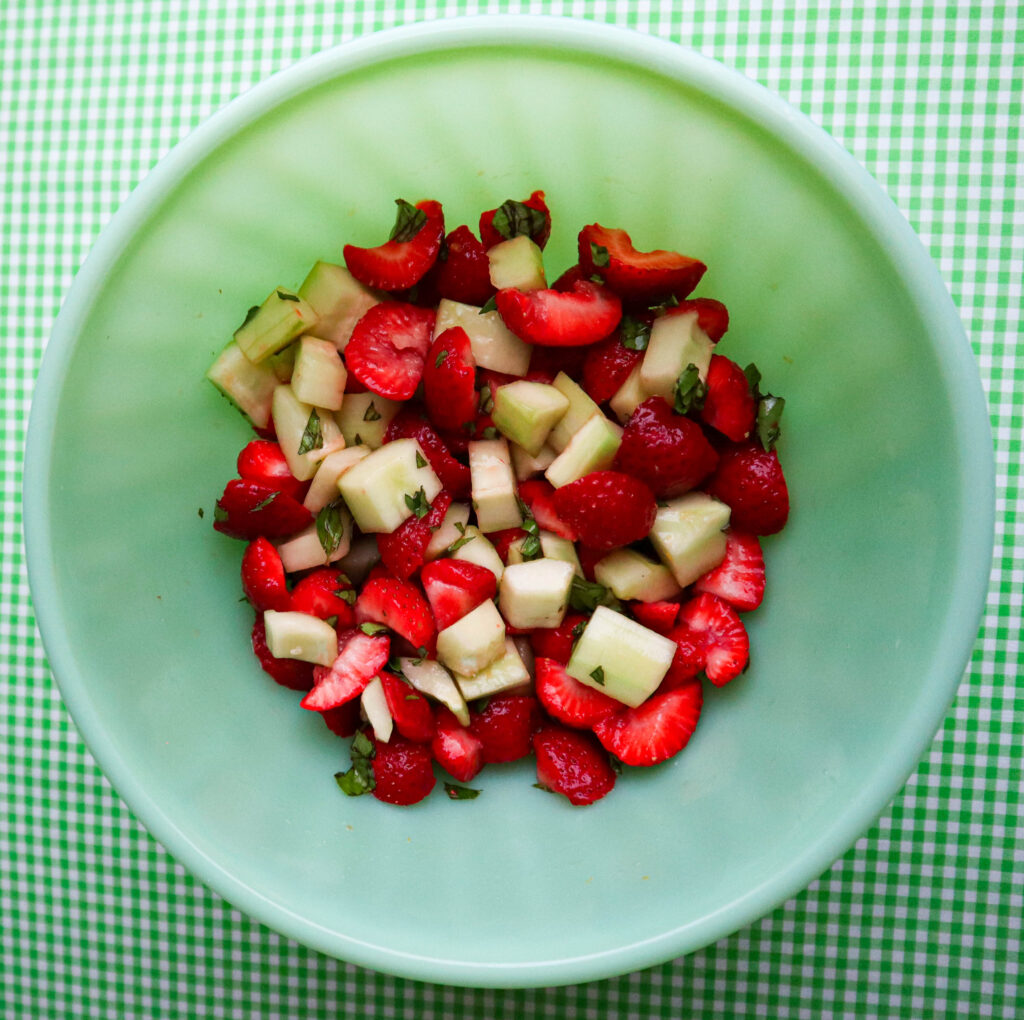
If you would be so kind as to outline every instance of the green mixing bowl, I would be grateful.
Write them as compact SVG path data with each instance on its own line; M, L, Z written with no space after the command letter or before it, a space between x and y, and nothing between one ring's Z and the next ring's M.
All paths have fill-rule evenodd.
M230 902L275 929L330 955L395 974L449 984L523 986L577 982L640 968L704 946L753 921L812 882L870 826L919 761L949 706L974 641L991 561L994 481L989 425L973 356L944 285L904 219L865 172L818 128L751 81L684 48L632 33L568 19L487 17L422 24L361 39L306 60L243 95L178 146L125 202L79 273L53 331L34 398L26 460L25 513L31 584L42 635L65 702L96 759L133 812L179 861ZM297 285L316 258L340 261L343 242L375 243L396 197L440 199L451 227L535 187L545 190L555 221L545 260L553 276L574 261L575 230L592 221L628 228L639 248L680 248L710 265L699 292L725 301L733 318L723 353L758 364L770 389L788 400L781 453L795 507L787 531L765 542L770 593L749 621L754 663L744 678L708 694L705 715L687 751L663 767L630 772L607 799L583 810L534 789L531 763L487 769L476 801L452 802L438 793L413 810L341 795L332 775L348 763L347 747L261 672L249 649L250 608L240 602L240 545L213 532L210 513L249 432L203 376L246 309L277 285Z

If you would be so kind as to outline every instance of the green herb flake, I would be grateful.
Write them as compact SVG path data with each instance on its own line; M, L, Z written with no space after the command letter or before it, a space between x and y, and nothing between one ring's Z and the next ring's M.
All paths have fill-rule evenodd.
M531 516L524 515L523 529L528 533L520 543L520 552L525 562L541 557L543 553L540 540L540 530L535 519Z
M273 503L279 494L277 491L274 491L250 509L250 512L256 512L265 509ZM215 519L220 520L226 519L228 513L224 512L224 517L218 518L215 511ZM218 510L221 509L218 505Z
M537 782L532 784L533 787L547 793L552 793L554 792L551 788L540 782Z
M344 501L340 496L319 510L316 519L316 530L317 536L325 555L328 559L337 551L343 540L345 523L344 514ZM346 594L340 597L347 598Z
M605 685L605 679L603 667L597 666L589 675L598 685L603 686Z
M421 519L429 514L431 507L426 497L424 488L421 486L415 495L405 494L404 499L406 505L418 519Z
M498 438L498 430L492 426L488 426L483 429L481 435L484 439L491 440Z
M755 428L759 440L766 451L772 451L780 435L780 421L785 405L785 400L772 394L763 393L760 387L762 376L755 364L751 363L744 370L749 385L757 407L756 422Z
M317 410L315 407L311 412L304 430L297 452L301 455L317 449L322 449L324 444L321 421Z
M624 316L620 323L620 341L625 348L636 351L642 351L646 349L649 343L651 332L651 326L647 323L629 316Z
M359 629L368 636L374 636L380 633L388 631L388 628L384 625L379 623L369 622L364 622L359 625Z
M335 773L335 779L340 789L348 796L358 796L372 791L375 787L375 779L371 764L375 751L373 744L363 731L358 731L352 742L351 753L352 767L346 772Z
M707 391L706 383L700 379L699 369L691 362L679 376L674 387L674 409L677 414L683 415L699 410L703 407Z
M587 622L586 620L581 620L571 629L571 636L574 641L578 640L582 634L586 626Z
M535 209L521 202L509 199L495 210L492 225L501 236L508 239L524 234L534 239L541 235L547 224L547 217L542 210Z
M254 305L249 308L241 325L236 332L238 332L252 321L260 311L260 305Z
M476 536L472 534L466 534L466 527L459 522L454 525L459 532L461 537L449 545L445 551L446 555L452 555L468 543L473 540Z
M417 450L415 454L415 462L417 468L425 468L428 463L422 454Z
M400 242L407 242L412 240L427 222L427 214L422 210L417 208L403 199L396 199L398 210L395 224L390 235L389 240Z
M573 579L570 589L569 602L571 607L580 612L592 612L600 605L617 611L621 610L621 604L608 588L597 582L590 582L576 575Z
M214 515L214 521L220 523L225 522L229 516L228 512L219 502L215 504Z
M440 369L443 363L445 362L449 355L449 351L443 348L438 354L434 362L435 369Z
M607 268L610 262L610 255L608 249L604 246L591 242L590 245L591 258L593 265L597 268Z
M482 792L478 789L463 786L446 781L444 783L444 789L449 799L458 801L474 799Z
M357 599L357 593L354 588L335 589L334 595L346 603L350 606L354 605Z
M497 310L496 295L492 295L480 309L479 314L484 314Z
M362 445L363 441L360 434L356 433L353 439L353 445Z
M493 411L494 403L492 392L489 386L485 385L480 392L479 408L482 413L489 414Z
M368 422L378 421L382 417L374 402L371 401L364 412L363 421Z
M300 298L294 294L277 288L276 294L279 299L283 301L299 302Z
M204 509L201 507L198 508L198 518L203 519L205 515L204 513Z

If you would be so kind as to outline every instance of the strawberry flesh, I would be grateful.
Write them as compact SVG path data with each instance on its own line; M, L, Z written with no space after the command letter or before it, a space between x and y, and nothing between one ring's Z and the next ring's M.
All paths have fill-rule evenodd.
M629 474L612 470L592 472L555 490L552 498L556 512L577 534L580 542L595 552L607 551L636 542L647 536L654 522L657 508L654 495L644 481Z
M711 298L692 298L682 301L676 306L667 310L666 314L685 314L692 311L697 311L697 323L700 328L712 341L717 343L727 331L729 326L729 314L726 306L722 302Z
M437 259L444 233L444 220L442 207L437 201L428 200L417 203L415 208L427 214L424 223L410 240L392 239L376 247L364 248L345 244L343 251L346 266L355 278L368 287L379 290L392 291L404 290L413 286L425 275Z
M413 742L400 736L393 735L391 740L386 743L374 740L374 754L371 762L374 779L373 797L393 805L408 806L423 800L433 789L435 781L430 750L425 744Z
M495 289L490 280L489 265L486 246L474 236L468 226L462 225L447 235L442 255L434 265L435 284L439 297L467 304L482 306L493 296Z
M488 763L500 763L518 760L529 754L531 749L531 739L538 713L538 704L535 697L527 695L504 694L489 698L483 711L472 713L469 731L481 741L483 762Z
M547 658L536 658L536 690L541 704L550 716L560 722L575 728L590 729L603 719L619 710L621 703L570 676L560 662Z
M741 444L729 445L721 450L717 468L708 480L705 487L708 493L728 505L731 510L731 524L740 530L759 535L773 534L781 531L787 522L790 508L788 489L776 450L767 451L757 440L749 440Z
M712 593L727 602L740 612L755 610L761 603L765 589L765 567L763 553L759 539L756 535L729 528L726 532L726 553L722 563L698 579L694 585L695 591Z
M546 531L575 542L579 537L575 529L565 522L556 510L554 499L555 487L545 479L537 478L521 482L519 486L519 497L529 508L540 529Z
M577 636L573 633L577 627L586 623L588 617L581 613L568 612L559 627L536 629L531 632L531 643L536 657L554 660L563 665L567 663Z
M431 743L431 751L435 759L452 778L459 782L467 782L477 775L483 766L483 742L459 722L449 709L444 706L438 705L435 717L435 731Z
M278 442L271 440L257 439L249 442L240 452L237 459L237 472L242 479L259 483L273 489L283 492L299 501L304 498L307 485L294 477Z
M321 568L308 573L297 582L291 594L291 607L294 611L306 613L324 620L335 617L337 628L342 629L350 628L354 620L352 605L355 595L352 585L344 573L332 568Z
M619 323L622 311L619 297L607 288L587 280L576 282L568 292L545 289L526 292L513 288L501 289L495 297L497 309L505 324L516 336L530 344L553 346L582 346L597 342L610 335Z
M309 510L290 495L261 483L238 479L233 479L228 482L222 495L216 503L213 526L217 531L236 539L253 540L259 537L278 538L292 534L311 522L313 518Z
M294 659L277 658L270 653L266 640L265 628L262 614L257 612L252 631L251 638L253 650L263 670L280 685L293 690L307 691L314 686L314 666L310 663Z
M752 433L756 418L756 403L745 373L739 365L724 356L713 354L708 369L706 383L707 389L704 403L700 411L700 420L737 443L744 440Z
M704 668L707 679L717 686L722 686L738 676L746 669L749 662L749 640L745 627L734 609L725 601L712 594L704 592L699 594L682 606L679 618L680 626L694 635L704 659Z
M616 393L636 366L642 359L644 352L627 348L622 344L620 335L616 334L587 349L582 371L582 387L596 404L604 404Z
M632 766L652 766L665 761L677 754L686 746L696 727L702 707L702 689L699 682L692 682L680 687L657 692L638 707L626 707L598 722L593 730L603 746L625 764Z
M284 568L277 548L265 538L259 537L247 546L242 556L241 573L243 591L255 609L260 612L267 610L286 611L292 608L291 595L287 588Z
M388 399L404 401L412 397L423 375L425 360L430 345L435 316L433 309L419 307L406 302L384 301L370 308L357 322L345 351L345 359L349 372L370 390Z
M436 625L428 603L416 585L408 581L389 577L378 577L366 582L355 603L355 619L357 624L376 623L387 627L405 639L415 648L431 649L436 637Z
M420 579L439 631L446 629L485 601L494 598L497 592L497 584L494 573L487 568L472 562L447 558L440 558L424 565L421 571Z
M680 603L668 601L655 601L653 602L630 602L630 610L634 618L644 626L660 634L666 635L674 627L680 608Z
M367 685L387 663L390 652L390 640L386 634L367 635L357 628L339 634L339 653L331 667L313 666L314 687L301 702L303 708L319 711L336 707L360 695Z
M417 743L430 743L434 736L435 726L433 713L426 698L403 680L384 670L380 675L388 709L398 732L402 737Z
M462 327L454 326L440 333L432 342L427 353L423 374L423 389L424 401L430 421L440 430L456 430L475 419L478 411L479 396L475 388L476 378L476 366L469 337Z
M616 776L606 753L592 734L552 724L544 727L532 739L536 754L538 783L547 790L564 796L575 806L589 805L607 795L614 786Z

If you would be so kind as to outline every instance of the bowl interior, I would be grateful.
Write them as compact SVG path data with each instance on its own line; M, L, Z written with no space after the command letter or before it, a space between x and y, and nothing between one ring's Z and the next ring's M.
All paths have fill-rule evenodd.
M912 768L946 709L974 635L987 557L991 457L975 371L949 301L909 232L853 162L755 87L682 50L615 32L511 29L434 30L337 52L264 86L198 134L135 195L82 272L55 333L34 406L26 498L32 580L44 636L67 703L101 764L140 818L199 877L257 918L321 950L383 970L449 983L513 985L582 980L642 966L721 938L805 886L868 826ZM240 601L239 545L212 532L212 507L250 431L202 376L246 310L277 285L296 286L317 257L340 262L343 243L376 244L398 197L441 199L450 227L536 187L546 190L555 225L546 260L551 279L574 261L575 231L590 221L628 228L639 248L678 247L710 265L699 292L726 301L733 319L722 352L760 367L767 387L788 400L781 451L795 505L787 532L765 541L770 594L750 620L752 668L729 688L711 691L692 745L671 765L626 775L612 796L584 811L534 789L529 764L487 769L477 801L455 804L439 793L410 811L342 796L331 777L348 763L345 745L260 672L247 643L252 611Z

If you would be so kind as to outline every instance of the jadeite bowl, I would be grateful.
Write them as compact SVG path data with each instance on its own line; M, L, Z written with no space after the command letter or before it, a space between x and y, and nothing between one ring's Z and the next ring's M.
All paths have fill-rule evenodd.
M750 80L684 48L628 32L566 19L488 17L424 24L374 35L305 60L237 99L169 154L116 214L78 275L54 329L35 394L26 462L25 513L32 590L42 635L66 704L100 766L138 818L197 877L255 919L326 954L399 975L454 985L529 986L585 981L644 967L702 947L752 922L810 884L870 826L919 762L950 704L974 640L990 565L994 486L990 434L975 362L945 287L907 223L864 170L819 129ZM250 431L203 377L245 310L277 285L296 286L317 257L340 261L343 242L376 244L398 197L441 199L451 227L537 187L546 191L555 222L545 261L553 277L573 262L576 230L592 221L628 228L640 248L678 247L710 265L700 292L726 301L734 323L721 349L743 365L752 359L787 405L780 451L794 502L788 530L765 541L770 594L748 619L754 659L747 675L710 694L695 738L673 763L624 775L612 795L585 810L534 789L532 762L487 769L476 801L453 803L439 791L413 810L342 796L332 776L348 764L347 745L260 672L248 645L251 610L240 602L240 545L212 531L212 508Z

